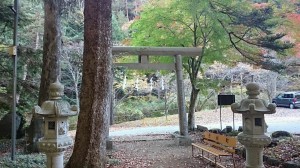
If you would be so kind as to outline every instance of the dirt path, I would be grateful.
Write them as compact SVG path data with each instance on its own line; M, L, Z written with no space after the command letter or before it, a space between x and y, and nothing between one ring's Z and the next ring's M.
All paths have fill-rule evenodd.
M137 136L129 136L113 137L114 145L114 149L110 151L111 163L106 167L117 168L140 168L144 167L155 168L194 168L192 167L206 168L215 167L205 161L192 157L191 146L186 147L184 146L176 146L173 138L169 135L141 135ZM110 131L114 131L130 129L138 127L161 126L178 124L178 118L177 114L172 116L168 116L168 118L162 117L154 119L147 119L113 125L110 129ZM279 121L284 121L288 122L296 119L300 119L300 109L277 108L277 112L272 115L266 115L266 121L274 122ZM219 123L220 117L219 111L204 111L196 113L196 124L206 125L209 124ZM232 114L231 109L227 108L222 110L222 122L227 123L232 122ZM191 136L192 140L199 141L200 133L192 133ZM243 167L244 159L239 158L238 167ZM235 122L241 122L241 115L235 115ZM223 162L228 167L232 167L231 162L225 159Z
M133 136L125 138L121 136L121 139L115 139L114 144L114 149L108 152L111 159L110 164L106 167L115 168L208 168L215 167L203 159L192 157L192 151L191 146L179 146L175 145L175 142L171 135L151 135L147 136ZM228 165L228 167L232 167L232 163L229 159L223 158L222 161L223 163ZM192 139L199 138L197 134L191 134ZM239 166L245 160L239 159Z

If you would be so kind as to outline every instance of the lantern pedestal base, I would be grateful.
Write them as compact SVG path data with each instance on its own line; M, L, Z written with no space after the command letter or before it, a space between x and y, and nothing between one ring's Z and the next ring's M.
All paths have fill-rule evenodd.
M47 168L64 168L63 161L63 156L64 152L56 152L52 153L46 153L47 159Z
M246 168L265 168L265 166L263 164L263 147L253 147L245 146L246 150Z

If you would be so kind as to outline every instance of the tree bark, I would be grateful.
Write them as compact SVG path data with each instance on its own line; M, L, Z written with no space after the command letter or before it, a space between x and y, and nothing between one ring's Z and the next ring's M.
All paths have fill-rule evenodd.
M128 0L125 0L125 5L126 17L129 22L129 13L128 4Z
M44 6L45 18L44 25L43 48L43 63L41 79L38 104L40 105L48 99L48 89L50 84L56 81L60 76L60 67L61 45L61 17L62 9L61 5L60 0L44 0Z
M48 99L48 91L49 85L59 79L60 73L60 67L61 45L61 15L62 9L61 5L60 0L44 0L44 7L45 17L44 26L43 49L43 64L41 78L38 104L40 107L42 103ZM43 137L43 120L33 117L29 129L29 147L28 145L29 152L38 152L36 143L39 138ZM36 130L41 129L38 131ZM32 115L35 116L37 115Z
M111 0L100 0L96 1L92 0L85 0L84 19L84 43L83 66L83 73L82 86L80 96L80 110L74 148L72 156L66 166L68 168L74 168L91 167L104 168L107 160L106 153L106 141L108 136L109 120L110 107L111 103L112 81L112 73L111 36Z
M191 96L190 98L190 102L188 116L188 129L190 130L194 130L195 126L195 112L197 99L199 91L199 89L192 88Z

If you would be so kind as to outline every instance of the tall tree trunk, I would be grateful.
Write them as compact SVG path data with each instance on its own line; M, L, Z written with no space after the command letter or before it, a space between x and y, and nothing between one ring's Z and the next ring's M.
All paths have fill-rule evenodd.
M45 17L44 26L43 49L43 64L41 78L38 104L40 107L42 103L48 99L48 88L50 84L54 82L59 78L60 74L60 66L61 44L61 11L62 9L61 5L60 0L44 0L44 7ZM37 140L43 136L43 120L34 116L34 114L29 129L29 152L38 152L37 145Z
M76 106L79 107L80 107L79 100L79 93L78 86L80 78L81 77L79 72L78 68L73 68L70 62L70 60L67 61L68 70L71 76L72 80L72 82L74 89L76 100Z
M66 166L67 168L82 167L86 167L93 168L91 167L104 168L106 163L106 141L108 136L109 120L110 107L111 103L112 81L112 69L111 42L111 0L85 0L84 19L84 43L83 66L83 73L82 86L80 96L80 110L74 148L72 156Z
M80 107L79 92L78 87L80 75L78 71L77 69L75 73L74 84L74 85L76 100L76 104L79 109Z
M123 76L123 82L122 89L125 90L126 88L127 82L127 78L126 74L124 75Z
M195 126L195 114L198 94L199 93L199 89L192 88L191 96L190 98L190 102L188 114L188 129L190 130L194 130Z
M35 49L36 51L39 47L39 38L40 40L39 36L39 32L37 30L36 35L35 45Z
M125 5L126 17L129 22L129 13L128 4L128 0L123 0L125 1Z
M48 88L50 84L56 81L60 76L60 67L61 45L62 40L61 37L61 15L62 9L61 5L60 0L44 0L45 21L44 21L43 54L43 63L41 79L38 104L40 105L48 99Z
M135 11L134 9L135 18L138 14L138 11L137 13L138 9L138 5L137 0L134 0Z

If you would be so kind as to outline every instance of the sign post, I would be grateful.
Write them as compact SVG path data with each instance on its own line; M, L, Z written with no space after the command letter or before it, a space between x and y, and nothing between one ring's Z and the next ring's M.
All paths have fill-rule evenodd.
M12 128L11 139L12 143L11 156L11 160L15 160L15 156L16 140L16 104L17 100L16 96L17 78L17 44L18 42L17 37L19 10L19 0L14 0L14 6L9 6L12 11L13 11L14 15L14 24L13 41L13 45L9 50L9 54L12 56L13 60L13 93L12 112L12 125L11 130Z
M219 96L218 94L218 104L220 107L220 128L222 131L222 118L221 111L222 105L232 105L230 104L235 103L235 95L224 95L220 94ZM234 121L234 112L233 115L233 130L235 130Z

